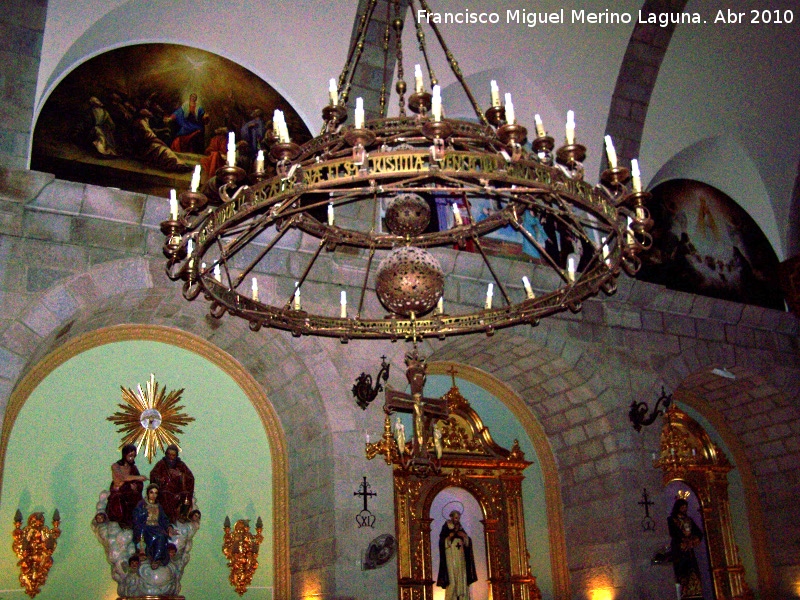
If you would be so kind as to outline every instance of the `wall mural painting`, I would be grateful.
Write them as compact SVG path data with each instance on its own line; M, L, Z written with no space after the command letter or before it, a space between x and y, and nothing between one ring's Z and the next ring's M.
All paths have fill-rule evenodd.
M643 266L637 277L642 280L663 285L671 289L775 309L784 310L783 296L776 279L778 259L766 237L751 217L729 197L712 186L693 180L676 179L661 183L652 190L652 197L648 207L655 222L652 233L654 241L652 249L643 255Z
M62 179L166 196L170 188L188 189L194 165L202 164L204 182L225 160L228 130L236 133L237 163L249 171L275 108L283 110L292 139L302 144L311 138L310 132L292 107L269 85L250 71L224 58L199 49L169 44L142 44L115 49L88 60L69 73L48 98L37 120L33 138L32 169L52 173Z

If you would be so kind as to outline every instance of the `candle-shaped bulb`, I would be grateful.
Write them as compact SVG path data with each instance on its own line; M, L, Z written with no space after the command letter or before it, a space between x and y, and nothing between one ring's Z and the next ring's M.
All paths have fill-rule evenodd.
M529 280L527 276L523 276L522 279L523 285L528 299L536 298L532 288Z
M638 161L637 159L632 159L631 164L632 186L634 192L642 192L641 174Z
M439 296L441 297L438 300L437 305L436 314L442 315L444 313L443 302L443 296Z
M346 291L342 290L340 294L340 318L347 318L347 306Z
M254 276L252 279L251 291L252 289L252 299L255 301L259 301L258 285L257 280Z
M329 81L329 94L331 106L337 106L338 100L338 92L335 78L331 78Z
M433 85L433 92L431 110L433 117L435 122L441 121L442 112L441 91L439 85Z
M170 192L170 217L173 221L178 219L178 203L177 199L176 190L172 189Z
M569 110L567 114L566 131L566 141L567 145L571 145L575 143L575 130L574 111Z
M327 222L329 226L333 226L334 224L334 206L332 202L331 201L328 205L327 212Z
M485 309L492 309L493 287L493 283L489 283L487 289L485 304Z
M278 139L280 136L280 124L279 126L280 117L282 117L282 113L279 109L275 109L273 115L273 130L274 134Z
M534 119L536 131L538 137L546 137L546 132L543 125L543 122L539 114L535 114Z
M300 299L300 295L299 282L295 282L295 289L293 297L293 310L300 310L301 306Z
M574 281L576 272L576 262L574 256L569 256L567 262L567 276L570 281Z
M369 444L370 442L370 437L368 433L365 434L366 443Z
M199 187L201 174L201 167L199 164L195 166L191 181L190 188L191 192L196 193Z
M458 205L455 203L452 204L452 209L456 226L460 226L463 225L463 220Z
M491 80L490 84L491 94L491 107L497 107L501 106L500 95L498 84L495 80Z
M423 79L421 67L418 63L415 66L415 92L419 94L423 92Z
M191 255L193 253L194 247L194 243L192 238L189 238L187 242L187 255Z
M604 137L608 162L611 169L617 168L617 155L613 143L611 136L607 134Z
M513 103L512 102L510 93L505 93L505 118L507 124L514 124L516 121Z
M364 121L364 107L363 98L359 97L356 99L355 118L355 124L354 122L355 129L363 129Z
M255 165L255 171L258 173L263 173L265 169L265 158L263 150L259 148L257 155Z
M236 163L235 150L235 135L232 131L228 133L227 156L227 163L229 167L234 167Z
M214 278L219 282L221 282L221 270L219 264L215 264L214 266L213 273Z

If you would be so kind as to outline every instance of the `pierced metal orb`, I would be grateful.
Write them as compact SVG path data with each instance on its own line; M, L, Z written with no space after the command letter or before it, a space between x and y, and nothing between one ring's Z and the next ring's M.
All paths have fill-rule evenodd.
M412 312L417 316L425 315L435 307L443 292L444 276L437 260L428 251L412 246L395 248L379 265L377 270L376 293L383 306L392 312L408 318Z
M395 235L407 235L414 236L424 232L430 221L431 212L428 204L421 196L411 193L397 195L389 204L386 210L386 227Z

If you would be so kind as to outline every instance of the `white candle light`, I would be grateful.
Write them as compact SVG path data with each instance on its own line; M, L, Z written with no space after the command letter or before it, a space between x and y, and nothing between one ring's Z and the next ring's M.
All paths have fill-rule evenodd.
M340 318L347 318L347 306L346 291L342 290L340 296Z
M332 106L337 106L338 100L338 92L335 78L331 78L329 81L329 93L330 101Z
M334 206L332 202L328 204L327 213L327 222L329 226L333 226L334 224Z
M501 105L499 88L497 83L495 80L491 80L490 84L491 92L491 107L498 107Z
M527 276L523 276L522 279L523 285L528 299L532 299L536 297L533 291L529 280Z
M423 80L421 68L420 64L415 64L415 92L419 94L423 92L424 87L423 86Z
M638 160L636 159L632 159L631 164L632 186L634 192L642 192L641 175Z
M493 287L493 283L489 283L487 289L485 304L485 309L492 309Z
M254 276L252 279L251 291L252 289L252 299L255 301L259 301L258 285L257 280Z
M363 129L365 115L364 114L364 109L363 98L359 97L356 99L355 118L355 129Z
M463 222L458 205L455 203L453 203L452 206L453 213L456 226L459 226L463 225Z
M575 130L574 111L569 110L567 114L566 131L566 141L567 145L571 145L575 143Z
M443 302L443 297L440 297L437 303L436 315L437 314L441 315L444 313Z
M215 264L214 266L213 273L215 279L219 282L221 282L221 270L219 264Z
M295 289L293 297L293 310L300 310L301 308L300 295L299 282L295 282Z
M441 121L442 109L441 96L440 85L434 85L433 88L432 106L431 111L435 122Z
M617 168L617 155L613 143L611 136L607 134L604 137L606 148L606 150L609 166L612 170L613 169Z
M265 159L263 150L259 149L256 159L255 170L258 174L264 172L265 168Z
M514 124L516 121L514 107L512 102L510 93L505 93L505 116L507 124Z
M567 262L567 275L569 280L574 282L576 273L576 262L574 256L569 256Z
M229 167L234 167L236 163L235 152L235 135L232 131L228 133L227 156L227 163Z
M193 239L189 238L187 242L187 255L192 255L194 248L194 244Z
M173 221L178 219L178 203L177 199L176 190L172 189L170 192L170 217Z
M543 122L539 114L535 114L534 118L537 135L539 137L546 137L546 132L543 125Z
M194 169L193 175L191 181L190 188L191 192L196 193L199 187L201 174L201 165L196 165Z

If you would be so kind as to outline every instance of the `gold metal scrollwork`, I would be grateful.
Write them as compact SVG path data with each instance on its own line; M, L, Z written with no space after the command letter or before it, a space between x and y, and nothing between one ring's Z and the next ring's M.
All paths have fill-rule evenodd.
M250 530L249 520L243 519L238 520L231 531L230 521L227 516L224 523L223 553L228 560L230 571L229 581L239 595L243 595L250 585L258 567L258 556L260 545L264 539L262 534L263 526L261 517L257 518L255 535Z
M52 556L56 547L57 540L61 533L59 528L60 518L58 510L54 512L51 529L45 525L44 513L38 512L30 513L26 527L22 527L22 513L17 510L14 520L15 527L12 534L12 548L19 559L17 564L20 568L19 580L27 595L32 598L36 596L46 581L49 571L53 564Z

